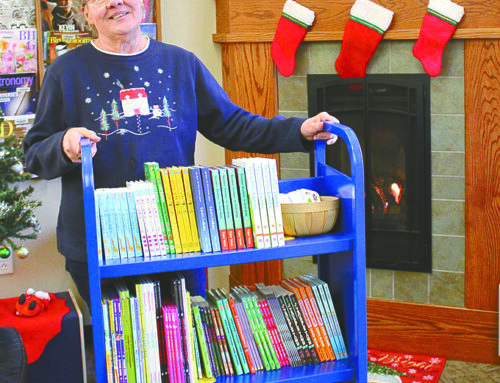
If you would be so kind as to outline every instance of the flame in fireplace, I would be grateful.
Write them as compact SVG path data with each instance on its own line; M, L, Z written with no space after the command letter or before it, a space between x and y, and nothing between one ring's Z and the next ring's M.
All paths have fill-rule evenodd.
M401 189L400 185L396 183L392 183L390 187L390 192L392 196L393 196L396 203L399 204L401 200Z
M373 178L373 182L371 185L372 195L371 193L372 201L372 211L387 214L387 213L394 214L399 214L400 210L399 204L400 205L403 195L403 186L400 182L394 181L389 181L383 177L379 176Z

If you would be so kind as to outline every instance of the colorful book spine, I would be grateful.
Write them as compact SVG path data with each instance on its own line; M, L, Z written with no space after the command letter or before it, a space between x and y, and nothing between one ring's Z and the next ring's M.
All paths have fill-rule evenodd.
M193 246L193 251L197 252L201 251L198 231L193 201L192 189L189 174L189 169L186 167L180 167L182 177L185 194L186 198L186 202L189 220Z
M277 240L275 226L274 215L271 216L272 212L268 205L268 200L267 189L270 187L265 185L269 181L269 177L267 177L262 166L261 158L251 158L254 166L259 204L263 230L265 247L272 247L277 246Z
M248 194L246 183L245 168L242 166L234 166L235 169L238 188L240 200L242 220L245 240L246 248L254 248L254 243L252 229L252 221L249 203Z
M108 383L113 383L114 379L113 358L112 346L112 342L110 332L110 327L108 307L107 303L104 298L102 301L103 323L104 331L105 351L107 379Z
M227 172L225 167L220 167L219 172L221 187L221 191L223 204L223 208L226 226L227 235L228 239L228 245L230 251L236 249L236 240L234 228L233 214L232 209Z
M227 297L227 301L228 301L231 312L242 346L243 350L248 366L250 373L255 373L256 371L255 367L253 363L248 344L247 337L244 332L243 327L238 314L234 300L232 297Z
M272 286L271 288L276 295L289 329L294 343L301 360L301 364L307 364L311 363L307 346L300 331L297 320L293 312L290 308L289 302L286 298L287 290L280 286Z
M94 195L95 210L96 228L97 240L98 250L97 248L98 254L98 258L100 261L104 261L104 255L102 239L101 226L101 221L99 211L99 200L98 200L96 191L95 190Z
M237 352L242 368L244 374L249 374L249 366L245 354L241 339L238 332L232 312L229 305L228 296L223 289L217 289L217 292L222 301L226 314L230 330L236 345Z
M179 229L183 252L192 252L194 247L192 241L190 225L182 179L182 177L180 169L176 167L170 167L168 170L173 193L173 196Z
M225 336L224 331L221 320L220 315L217 308L209 306L209 310L210 314L214 327L221 354L221 358L223 363L223 368L226 375L233 375L234 373L228 346Z
M145 193L146 197L146 203L148 203L149 208L151 211L150 215L152 220L153 230L154 230L153 235L154 246L155 246L157 256L162 256L167 254L167 247L166 240L163 234L162 225L160 219L160 215L158 209L158 204L156 198L155 187L153 183L149 182L144 182Z
M239 296L243 304L248 317L251 328L254 335L259 353L265 369L267 371L274 369L274 363L270 354L266 340L264 335L262 331L261 325L257 317L252 304L249 297L249 294L240 287L235 287L234 289L235 293Z
M291 333L277 298L271 288L261 283L254 284L260 293L263 295L268 303L269 310L278 330L289 361L292 366L298 366L303 364L294 343Z
M143 256L141 241L141 236L139 222L137 214L133 192L128 188L124 188L125 200L126 205L127 203L127 209L129 213L129 220L131 228L132 238L132 245L134 249L134 257L138 257Z
M192 307L195 323L196 332L201 353L201 359L203 363L204 373L205 371L205 376L210 377L213 375L210 363L207 344L208 344L203 328L199 308L196 304L193 304Z
M161 202L160 195L160 191L158 187L158 183L156 181L156 175L154 166L159 164L153 162L145 162L143 166L144 166L144 174L146 181L150 182L153 187L154 197L155 197L156 209L160 223L159 222L159 227L161 230L163 240L168 242L167 226L170 227L170 223L165 222L166 219L168 222L168 216L164 210L164 207ZM167 253L170 253L170 247L166 246Z
M179 316L179 308L174 309L174 307L171 312L171 318L173 326L174 340L174 346L172 351L174 359L176 363L177 377L175 382L179 382L186 383L186 377L184 369L185 362L184 359L184 355L182 351L183 344L182 339L181 320Z
M145 312L145 298L143 292L143 287L142 283L137 283L135 286L139 312L139 327L141 343L141 347L143 351L143 367L144 375L146 382L149 382L150 376L150 369L151 367L149 361L150 358L149 355L151 351L147 336L147 326Z
M141 235L143 242L143 248L145 247L148 249L147 256L151 257L159 255L158 242L152 216L153 212L150 206L150 201L143 182L134 181L126 184L131 187L133 191L139 218L145 232Z
M112 299L108 299L107 302L109 319L110 333L113 361L113 376L115 382L119 382L121 375L122 377L121 365L121 361L119 357L119 350L117 337L116 330L116 324L113 303Z
M138 304L137 297L130 297L130 304L132 324L133 337L134 347L134 352L136 372L136 378L137 382L141 383L145 383L144 368L144 353L142 347L142 339L140 327L139 309Z
M324 324L315 298L310 285L306 283L299 278L292 278L296 285L300 286L303 291L303 295L305 296L305 301L308 306L308 310L311 312L311 316L315 322L319 333L319 336L322 341L324 349L324 353L327 360L334 360L335 356Z
M274 345L279 362L281 366L286 366L290 365L290 362L284 346L282 338L271 312L268 301L264 299L260 300L257 300L262 313L263 318Z
M239 249L246 249L245 243L241 210L240 205L240 201L237 183L236 176L236 172L233 167L227 166L225 168L227 172L231 203L234 225L236 241L236 247Z
M214 197L210 173L210 169L207 167L199 167L201 174L204 193L205 202L207 214L208 225L210 234L211 243L213 252L221 251L221 244L219 234L219 230L217 222L217 215L214 201Z
M310 359L310 363L319 363L320 361L313 342L309 333L303 316L300 309L296 296L292 292L288 291L284 298L287 299L290 305L291 310L297 319L298 327L301 334L305 342L307 352Z
M135 253L133 233L131 224L130 219L130 214L128 210L128 206L126 192L126 188L117 188L116 193L117 199L115 200L115 204L120 210L123 223L123 227L125 239L125 243L127 255L128 258L132 258L136 256Z
M125 350L123 335L123 327L121 309L120 302L118 298L113 298L112 301L114 317L115 325L115 330L117 346L117 355L119 362L119 381L127 382L127 370Z
M181 330L182 347L184 359L184 370L185 380L189 382L194 382L194 376L192 366L193 359L192 358L191 349L189 346L191 343L191 335L189 331L189 325L187 317L188 314L187 309L188 306L187 301L187 294L184 277L181 274L177 273L176 284L175 283L176 291L176 303L179 309L179 315Z
M239 319L246 337L247 342L249 349L252 361L256 371L264 369L263 363L256 343L254 334L251 327L248 316L241 300L233 291L231 295L234 301L236 310L238 314Z
M106 260L110 260L115 258L114 250L113 241L111 234L111 229L110 224L108 221L107 211L105 202L106 194L105 196L106 191L103 189L96 189L95 192L95 198L100 211L99 215L102 226L102 243L104 258Z
M233 159L233 164L244 167L245 169L246 183L248 192L249 210L250 208L254 243L256 248L262 248L266 247L264 241L264 236L262 220L260 214L259 199L257 189L257 183L255 173L255 169L252 162L247 158L242 158L238 159Z
M327 360L323 352L324 348L320 339L317 329L317 325L311 316L311 313L308 309L305 299L304 295L301 289L290 280L283 280L281 283L283 287L284 287L290 291L294 294L296 299L302 316L306 325L307 330L310 337L312 341L317 354L320 361Z
M163 190L165 198L167 209L169 216L172 233L172 237L174 245L175 253L179 254L183 252L181 241L176 213L175 208L172 189L168 171L167 169L160 169L160 174L163 186Z
M216 326L213 320L209 305L204 299L200 297L201 308L202 316L207 326L207 332L209 333L210 341L212 347L212 351L215 369L214 370L217 376L225 374L224 366L224 362L222 356L222 350L217 335Z
M129 255L126 242L126 238L124 218L121 207L118 200L119 198L119 188L110 189L110 197L108 202L112 204L112 208L114 215L114 221L116 225L116 229L118 241L118 246L121 259L127 259Z
M318 285L320 294L322 294L323 301L328 309L328 313L334 326L337 341L339 345L340 349L340 354L338 359L344 359L348 357L347 351L343 336L341 331L333 301L330 290L327 283L323 281L316 277L313 277Z
M201 170L197 167L189 167L189 174L193 198L193 202L199 237L201 250L204 252L211 252L212 250L208 220L203 187L202 183Z
M230 327L222 299L220 299L214 291L210 290L207 293L207 297L217 306L220 316L225 335L228 345L229 351L231 356L232 364L234 368L237 375L243 374L243 370L240 361L234 338Z
M107 222L109 230L109 239L111 243L113 258L111 259L120 259L120 245L118 241L117 225L115 213L113 207L113 203L111 193L111 189L105 189L102 201L107 219Z
M127 383L136 383L135 368L134 350L133 343L133 337L131 321L130 308L130 300L129 291L125 289L121 289L119 292L119 301L121 309L123 341L124 343L125 357L127 372Z
M194 352L196 363L196 367L195 376L197 380L202 379L203 375L201 357L201 352L200 345L198 341L198 339L195 320L193 311L191 311L192 317L193 334Z
M273 205L274 206L276 223L276 228L279 246L285 246L284 233L282 213L281 209L281 205L279 201L279 187L278 174L276 160L277 159L271 158L267 160L269 164L269 168L271 179L271 185Z
M150 243L149 235L146 229L145 210L143 203L143 199L140 195L136 182L127 182L127 188L130 193L129 200L130 204L134 204L137 216L137 220L139 228L142 250L144 257L151 257L149 242ZM130 199L133 198L133 203Z
M269 353L269 357L271 368L275 369L279 369L281 367L278 358L277 354L269 333L265 324L263 316L258 304L256 295L254 293L247 289L247 293L249 297L249 302L252 307L253 305L253 311L264 340L266 347L267 352Z
M168 254L175 254L175 244L173 240L173 234L168 210L164 192L163 188L163 184L160 171L159 164L156 162L144 163L145 173L147 168L150 176L146 175L146 179L153 183L158 207L159 213L161 220L163 232L165 238L167 250Z
M214 202L216 209L217 220L218 224L219 234L221 246L221 250L229 250L228 236L226 224L223 204L221 187L219 169L215 168L209 168L212 182Z

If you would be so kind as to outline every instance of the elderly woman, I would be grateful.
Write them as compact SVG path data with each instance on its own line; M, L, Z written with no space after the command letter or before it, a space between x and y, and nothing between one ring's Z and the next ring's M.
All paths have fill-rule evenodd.
M79 138L88 137L92 142L95 183L96 188L124 186L126 181L144 178L143 162L156 161L163 167L176 165L183 166L193 165L196 136L198 131L210 140L230 150L267 153L305 151L309 141L316 139L336 140L334 136L323 130L323 121L338 121L324 112L310 119L276 117L269 119L248 112L233 103L202 63L191 53L180 48L149 39L140 33L140 23L144 9L142 0L89 0L82 6L87 21L97 29L98 37L90 43L74 49L57 59L46 72L41 90L35 122L25 138L26 165L29 171L45 179L62 178L62 193L57 229L58 250L66 257L66 268L72 276L82 297L89 303L89 294L80 162ZM204 294L207 280L203 269L186 274L189 289L193 295Z

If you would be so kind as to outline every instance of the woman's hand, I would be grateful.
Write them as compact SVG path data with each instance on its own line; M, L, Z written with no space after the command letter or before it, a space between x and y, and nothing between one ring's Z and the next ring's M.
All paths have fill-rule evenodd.
M339 123L338 119L330 115L326 112L321 112L321 113L304 121L301 127L301 133L304 138L309 141L318 140L326 140L326 144L330 145L335 143L338 137L332 133L324 131L323 123L326 121Z
M74 163L81 163L81 154L80 141L82 137L90 138L91 142L91 152L93 157L97 151L97 147L96 143L100 141L101 139L95 132L82 127L77 127L68 129L63 138L62 144L63 150L67 157Z

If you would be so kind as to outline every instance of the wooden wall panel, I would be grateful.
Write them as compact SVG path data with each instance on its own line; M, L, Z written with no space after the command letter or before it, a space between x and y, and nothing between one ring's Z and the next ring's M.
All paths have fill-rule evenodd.
M283 6L284 0L261 0L257 1L239 0L217 0L217 33L214 39L219 42L254 41L272 41ZM342 40L344 28L349 16L354 0L301 0L301 4L315 12L315 22L305 37L305 41L336 40ZM458 26L454 38L500 38L500 0L483 1L471 0L464 0L459 2L465 9L465 15ZM385 35L386 39L416 39L418 35L427 7L428 1L422 0L379 0L375 2L395 12L392 23Z
M465 304L467 308L498 311L498 286L500 282L500 129L500 40L475 40L466 42L465 49L465 96L466 121L465 148L466 190L466 261Z
M486 311L399 302L384 300L369 299L367 303L368 319L368 347L383 350L394 350L419 354L440 356L453 360L498 364L500 360L498 353L498 313Z
M222 47L223 77L223 85L232 101L249 111L271 118L277 114L277 93L275 81L276 75L274 69L274 65L270 56L270 44L248 43L239 43L235 44L227 44ZM282 260L273 261L235 265L230 266L231 273L230 280L231 285L243 284L252 285L257 282L263 282L267 284L276 284L282 279ZM233 158L255 156L276 158L279 166L279 155L268 155L240 152L234 152L225 150L226 163L230 164Z

